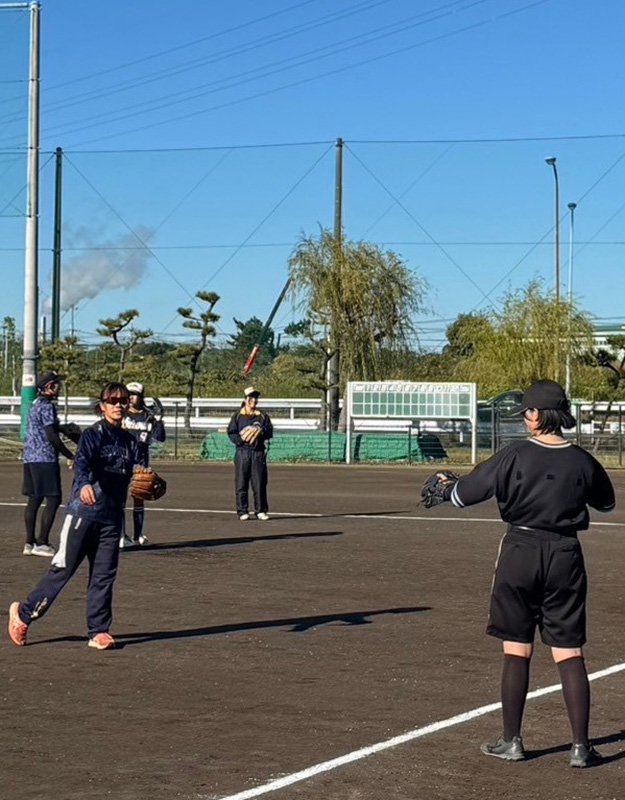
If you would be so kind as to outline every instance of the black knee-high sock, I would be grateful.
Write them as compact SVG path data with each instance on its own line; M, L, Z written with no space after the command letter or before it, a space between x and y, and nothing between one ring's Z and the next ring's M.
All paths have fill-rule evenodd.
M36 540L35 534L37 513L41 504L43 501L43 497L29 497L26 507L24 516L26 531L26 543L29 544L34 545Z
M46 497L46 504L42 512L40 528L40 532L38 544L43 544L47 545L49 541L49 536L56 514L61 502L61 497L59 496Z
M529 685L529 679L530 659L514 655L504 654L501 684L501 690L503 725L503 736L506 741L510 741L516 736L520 735L522 721L527 692Z
M145 510L143 506L133 508L134 540L138 541L141 535L143 530Z
M573 743L588 745L588 735L590 708L590 688L583 656L578 656L567 659L557 664L561 679L564 698L568 714L572 732Z

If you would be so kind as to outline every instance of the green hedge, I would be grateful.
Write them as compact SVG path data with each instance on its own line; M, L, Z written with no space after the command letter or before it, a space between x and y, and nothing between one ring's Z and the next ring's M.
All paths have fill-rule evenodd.
M346 434L312 431L310 432L276 433L269 444L269 457L272 462L289 461L345 462ZM358 433L352 435L352 461L407 461L409 457L408 449L409 439L407 434ZM411 461L417 462L448 457L439 439L431 434L410 436ZM205 460L231 460L235 450L226 433L218 432L210 432L204 439L201 446L200 457Z

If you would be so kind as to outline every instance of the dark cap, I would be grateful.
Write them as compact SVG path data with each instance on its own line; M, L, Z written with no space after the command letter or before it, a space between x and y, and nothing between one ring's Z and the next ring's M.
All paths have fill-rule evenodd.
M49 370L44 372L37 375L36 387L41 390L45 389L46 385L53 383L59 383L63 382L67 376L58 374L57 371Z
M533 383L524 393L521 403L512 409L511 415L518 415L524 413L527 409L548 410L557 410L568 411L570 407L564 389L559 383L549 380L541 380Z

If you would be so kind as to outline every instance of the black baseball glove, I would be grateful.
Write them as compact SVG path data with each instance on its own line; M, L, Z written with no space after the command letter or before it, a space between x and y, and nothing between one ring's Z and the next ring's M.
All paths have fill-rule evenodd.
M456 474L449 471L440 471L427 478L422 487L420 504L429 509L449 499L453 487L460 477Z
M59 431L72 442L77 443L80 439L81 434L81 430L77 423L69 422L64 424L59 425Z
M164 409L163 405L158 397L152 397L151 401L147 407L155 422L162 422L164 415Z

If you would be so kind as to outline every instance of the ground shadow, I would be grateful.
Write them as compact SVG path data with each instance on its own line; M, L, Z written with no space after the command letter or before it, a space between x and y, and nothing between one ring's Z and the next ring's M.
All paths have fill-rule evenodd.
M191 548L207 548L243 544L248 544L256 542L310 538L317 537L332 537L342 535L343 531L329 531L321 532L291 533L255 536L246 536L211 539L186 540L178 542L159 542L140 547L130 548L124 551L124 556L138 553L177 550Z
M568 753L572 744L568 743L547 748L534 750L526 750L526 760L530 760L558 753ZM593 745L598 747L609 744L620 742L625 742L625 728L618 732L601 737L593 737L592 741ZM602 766L625 758L625 749L620 752L604 756L601 761L591 768Z
M288 627L290 632L302 633L323 625L334 624L345 626L354 626L372 624L371 617L384 615L413 614L431 610L430 606L414 606L372 610L286 618L267 620L258 620L178 630L140 632L125 634L115 634L116 648L121 649L128 646L154 641L209 636L246 631ZM84 637L69 636L41 640L32 645L84 641Z
M169 631L155 631L115 635L118 648L152 641L207 636L261 629L289 627L291 632L300 633L324 625L337 623L346 626L354 626L368 624L372 624L370 617L385 615L418 613L431 610L431 607L406 607L330 614L235 623L197 628Z

